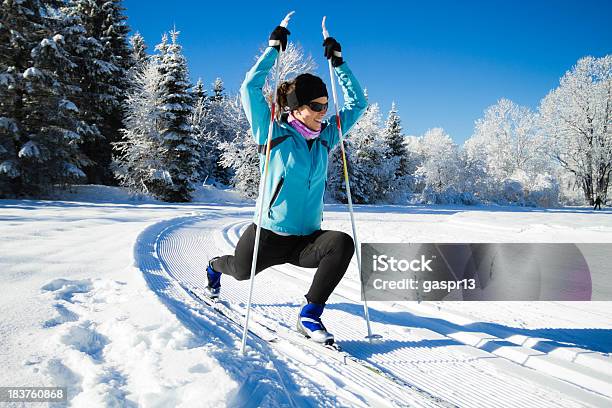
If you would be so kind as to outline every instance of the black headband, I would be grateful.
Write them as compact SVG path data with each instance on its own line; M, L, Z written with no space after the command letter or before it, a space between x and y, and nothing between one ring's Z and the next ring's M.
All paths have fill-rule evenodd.
M296 109L301 105L298 100L295 90L286 95L287 101L287 106L292 110Z
M314 75L306 73L300 75L295 78L295 88L286 95L287 105L291 110L296 109L300 106L307 104L313 100L323 96L327 97L328 95L325 83L318 77Z

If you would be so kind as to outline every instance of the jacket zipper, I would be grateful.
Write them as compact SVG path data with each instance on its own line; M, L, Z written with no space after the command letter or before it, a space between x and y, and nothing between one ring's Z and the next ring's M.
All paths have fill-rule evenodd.
M308 151L310 155L310 164L308 178L308 185L307 187L310 193L310 191L312 178L312 174L314 165L315 156L314 151L316 150L316 146L314 145L319 141L315 141L314 143L313 141L313 146ZM305 219L303 216L302 221L301 228L302 232L304 229L304 225ZM307 204L305 200L304 201L304 206ZM303 213L305 213L305 210L303 210ZM308 146L305 147L308 148Z
M306 149L310 155L310 164L308 177L307 184L307 189L310 190L312 177L312 171L314 159L313 150L317 147L312 145L312 148L308 150L308 146L306 140L302 136L298 134L299 137L302 141L303 145ZM275 194L271 203L268 215L271 219L271 210L272 204L277 195L275 191ZM302 216L302 221L299 229L303 232L305 219ZM302 206L303 204L302 213L305 213L306 200L302 200ZM284 178L281 178L281 182L278 184L282 185ZM292 127L288 125L282 127L290 128ZM298 133L293 128L292 131ZM319 141L315 141L314 144L315 144ZM276 189L279 190L279 188Z
M271 211L272 207L278 196L280 192L280 190L284 182L284 176L282 176L279 182L276 187L273 195L270 201L269 206L268 216L271 217Z

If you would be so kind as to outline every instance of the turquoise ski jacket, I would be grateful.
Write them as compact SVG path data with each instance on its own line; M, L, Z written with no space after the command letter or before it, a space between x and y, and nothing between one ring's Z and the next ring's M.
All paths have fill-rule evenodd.
M284 120L275 120L273 125L269 171L265 186L264 201L259 196L253 222L257 222L260 206L264 205L261 227L274 231L294 235L308 235L320 229L323 211L323 198L326 185L329 152L339 143L339 136L334 115L322 122L322 131L309 148L307 142L299 133ZM279 53L274 47L268 47L256 63L247 73L240 90L242 104L258 147L262 179L264 169L267 137L271 113L262 91L267 75L272 68ZM334 68L344 95L344 105L340 111L343 134L347 133L367 109L367 101L363 90L346 63Z

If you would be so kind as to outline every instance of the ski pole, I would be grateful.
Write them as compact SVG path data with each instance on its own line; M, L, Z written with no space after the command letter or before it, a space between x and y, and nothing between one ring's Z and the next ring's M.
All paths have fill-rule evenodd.
M265 184L267 180L270 156L271 152L271 144L273 127L276 110L276 105L277 91L280 73L280 65L283 52L282 45L279 48L279 54L276 63L275 76L273 88L273 94L270 121L268 131L266 147L266 154L264 166L264 174L260 181L259 191L260 205L256 227L256 232L252 262L250 276L250 286L246 313L241 344L241 353L245 355L247 333L254 287L254 281L258 254L262 215L265 201ZM279 25L286 28L290 18L294 11L290 11L285 17Z
M352 229L358 268L359 272L360 284L363 297L364 316L366 321L368 334L366 338L370 341L383 337L376 334L372 334L370 322L369 313L363 282L361 263L361 253L355 224L351 193L348 172L346 156L344 146L344 142L338 106L335 79L332 66L331 57L328 61L329 71L336 117L336 121L339 137L339 141L343 163L343 169L349 210ZM323 37L326 39L330 36L325 26L326 16L324 16L322 22Z

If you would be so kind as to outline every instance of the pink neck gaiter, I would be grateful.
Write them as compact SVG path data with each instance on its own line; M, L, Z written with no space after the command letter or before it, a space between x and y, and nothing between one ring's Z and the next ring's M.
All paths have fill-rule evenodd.
M287 122L303 136L307 140L311 140L316 138L320 135L320 131L314 131L310 129L298 119L293 116L291 112L290 112L287 119Z

